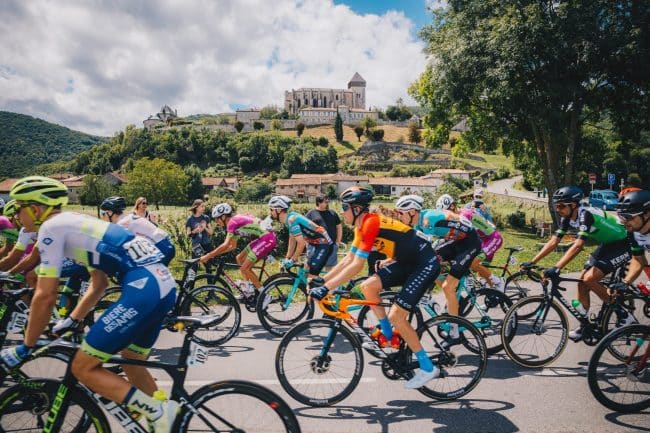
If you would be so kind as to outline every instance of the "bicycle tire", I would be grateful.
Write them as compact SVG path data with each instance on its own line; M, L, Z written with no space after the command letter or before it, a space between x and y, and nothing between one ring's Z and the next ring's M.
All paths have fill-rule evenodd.
M356 336L345 326L337 326L333 319L313 319L298 324L285 334L277 348L275 363L276 373L282 387L292 398L304 404L314 407L330 406L341 401L351 394L358 384L363 373L363 351ZM336 328L336 334L325 359L320 358L325 339ZM336 367L350 362L351 367L341 373L333 374L330 370L332 366ZM318 365L319 361L325 362Z
M565 349L568 339L568 320L564 311L555 301L549 303L545 297L541 295L523 298L512 306L504 318L501 335L504 351L514 362L523 367L530 368L536 368L548 365L560 356ZM559 341L552 353L545 358L541 358L537 355L524 355L516 352L521 344L517 335L526 336L546 334L548 330L552 330L554 336L559 333ZM541 329L536 322L540 309L543 305L549 305L549 311ZM558 316L555 322L549 320L548 315L552 309ZM539 347L536 343L527 347Z
M526 288L522 284L523 281L531 281L536 285L542 281L542 277L539 273L532 271L518 271L507 277L505 283L505 293L512 301L514 303L523 298L531 295L531 289Z
M596 346L589 363L587 375L590 390L599 403L612 410L625 413L639 412L650 407L650 369L647 363L641 372L641 376L633 379L629 376L634 374L627 362L638 362L650 343L650 325L630 325L616 329L609 334ZM614 357L614 359L607 359L607 353L611 353L609 346L614 345L618 342L622 342L621 347L631 347L631 341L642 345L632 359L623 361ZM635 390L646 398L634 403L614 400L614 396L619 393L623 399L629 399ZM600 378L605 379L602 387ZM610 369L606 366L611 363ZM628 386L634 388L634 390L629 389ZM640 339L644 343L639 343ZM630 354L625 358L630 358Z
M313 301L309 299L306 287L300 282L295 294L288 307L284 308L288 300L288 296L295 282L295 278L290 277L288 278L279 278L274 280L263 288L258 296L256 308L255 309L259 320L263 327L270 333L275 336L283 336L293 326L303 320L308 320L312 318L314 313L314 305Z
M488 288L482 288L474 292L474 297L469 296L461 298L459 307L459 311L464 311L463 317L468 320L479 330L485 341L489 356L499 352L503 349L503 345L501 337L501 330L503 323L503 318L513 303L510 298L503 293L497 290Z
M50 409L57 393L60 383L53 380L40 379L29 381L29 386L16 385L4 391L0 396L0 433L8 433L20 431L41 431L46 420ZM87 433L107 433L111 431L105 416L100 408L91 399L76 388L71 388L66 397L70 399L68 410L64 413L59 415L65 417L62 422L61 427L57 432L62 433L82 432Z
M216 286L203 286L195 289L186 295L180 306L180 310L183 315L197 316L202 315L218 315L222 318L217 322L208 327L197 327L192 339L201 345L209 347L215 347L223 344L232 338L238 333L241 323L241 309L235 297L226 289Z
M478 329L469 321L463 318L444 314L427 320L418 328L417 333L424 348L433 362L441 371L440 376L418 389L423 395L438 400L455 400L469 393L477 386L484 374L487 364L488 353L483 339ZM461 344L453 346L446 350L441 350L440 345L441 339L441 328L448 326L449 322L455 322L461 331ZM470 377L469 381L465 383L465 377ZM410 350L408 349L407 359L410 355ZM458 386L462 381L463 385Z
M282 398L272 391L254 383L242 381L221 381L202 387L190 396L188 404L184 406L176 421L172 431L182 433L200 431L244 431L256 431L263 426L265 431L296 433L301 433L299 424L292 410ZM230 403L234 398L238 398L236 406Z

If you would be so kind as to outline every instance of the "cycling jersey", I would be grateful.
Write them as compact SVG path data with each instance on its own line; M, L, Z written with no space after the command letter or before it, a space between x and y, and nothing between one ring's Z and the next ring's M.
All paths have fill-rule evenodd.
M4 237L6 243L15 244L18 237L18 231L7 217L0 215L0 236Z
M639 232L630 233L629 238L631 245L631 250L633 255L639 256L644 254L644 250L646 251L650 250L650 232L643 234Z
M496 227L491 223L485 219L477 209L478 208L473 208L469 209L460 209L458 214L464 217L469 220L471 224L475 229L480 238L484 238L490 235L496 231Z
M425 234L438 237L447 240L461 240L467 237L469 233L475 232L469 220L450 211L434 209L430 209L421 211L420 217L415 229L421 231Z
M268 231L260 226L261 220L251 215L245 214L237 214L230 218L227 225L227 232L232 238L236 239L242 237L254 239L261 237Z
M295 236L302 235L309 244L325 244L329 245L333 243L326 230L326 229L316 224L304 216L296 212L288 212L285 222L288 228L290 235Z
M37 232L27 232L24 227L20 229L14 248L19 251L23 251L26 256L32 249L37 238Z
M589 206L579 208L578 213L577 220L572 220L569 218L561 218L558 229L554 234L560 238L565 235L568 230L572 228L578 230L577 239L592 239L596 242L602 244L606 244L618 241L627 237L627 232L624 226L620 224L613 214L608 214L601 209Z
M176 252L175 247L168 234L153 223L148 219L131 213L122 216L117 222L117 224L128 229L132 233L138 236L143 236L151 240L155 245L163 254L165 258L162 262L166 265L170 263Z

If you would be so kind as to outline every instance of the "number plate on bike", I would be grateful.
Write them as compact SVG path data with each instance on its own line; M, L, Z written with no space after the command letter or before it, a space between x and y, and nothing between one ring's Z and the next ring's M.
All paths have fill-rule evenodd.
M209 354L209 349L194 342L190 342L190 353L188 357L187 364L188 366L199 365L203 364L207 361Z
M22 332L25 327L27 323L28 317L28 313L18 312L14 312L11 317L11 319L7 327L7 331L10 333L18 333Z

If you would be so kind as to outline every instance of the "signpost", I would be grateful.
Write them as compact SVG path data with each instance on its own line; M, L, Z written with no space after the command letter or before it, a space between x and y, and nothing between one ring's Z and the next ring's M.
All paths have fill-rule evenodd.
M591 189L593 192L594 186L594 185L596 182L596 173L589 173L589 182L591 185Z
M616 178L614 173L608 173L608 182L610 189L614 189L612 188L614 187Z

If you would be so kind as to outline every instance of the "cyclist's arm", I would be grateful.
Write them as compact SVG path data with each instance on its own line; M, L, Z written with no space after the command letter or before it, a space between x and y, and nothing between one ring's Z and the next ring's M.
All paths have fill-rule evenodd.
M348 252L343 259L338 262L323 278L326 282L341 271L350 264L351 264L355 254Z
M200 262L205 262L213 258L227 253L235 249L237 245L237 239L229 234L228 234L225 239L223 243L213 250L200 258Z
M556 249L559 244L562 238L556 235L553 235L549 241L545 244L536 256L532 259L532 263L536 263L538 262L549 254Z
M345 265L340 271L341 272L334 273L335 269L329 272L326 277L331 275L331 277L326 279L326 285L330 291L331 290L336 288L341 285L346 283L356 276L363 268L366 261L365 258L353 254L353 257L350 262Z
M40 335L42 334L50 320L52 311L56 303L59 281L59 277L49 277L39 276L36 286L35 292L31 302L30 307L28 323L25 335L24 344L30 347L34 347Z
M7 271L19 263L20 259L24 252L24 249L20 249L15 247L10 251L8 255L1 260L0 261L0 271Z
M630 263L628 271L624 279L624 282L629 285L633 283L638 277L641 273L644 267L649 265L644 255L633 255Z
M292 235L289 235L287 245L287 251L285 257L285 258L289 259L294 256L293 255L294 252L296 248L296 241Z
M40 258L39 249L35 246L29 254L29 255L24 258L17 264L12 268L8 271L15 274L17 273L21 273L29 271L35 268L40 262Z
M340 223L336 225L336 237L335 244L338 245L342 242L342 234L343 230L342 227L342 223L341 225Z
M69 314L72 319L81 321L87 315L100 299L109 283L107 275L101 270L94 269L89 272L91 277L90 284L86 292L72 312Z
M5 244L0 248L0 258L4 257L13 249L14 243L10 242L5 240Z
M576 256L581 252L584 247L585 239L581 238L577 238L571 246L562 257L555 265L558 269L561 269L569 263Z
M296 236L292 236L295 242L295 249L292 255L288 257L290 258L295 262L298 260L305 249L307 243L302 235L298 235Z

